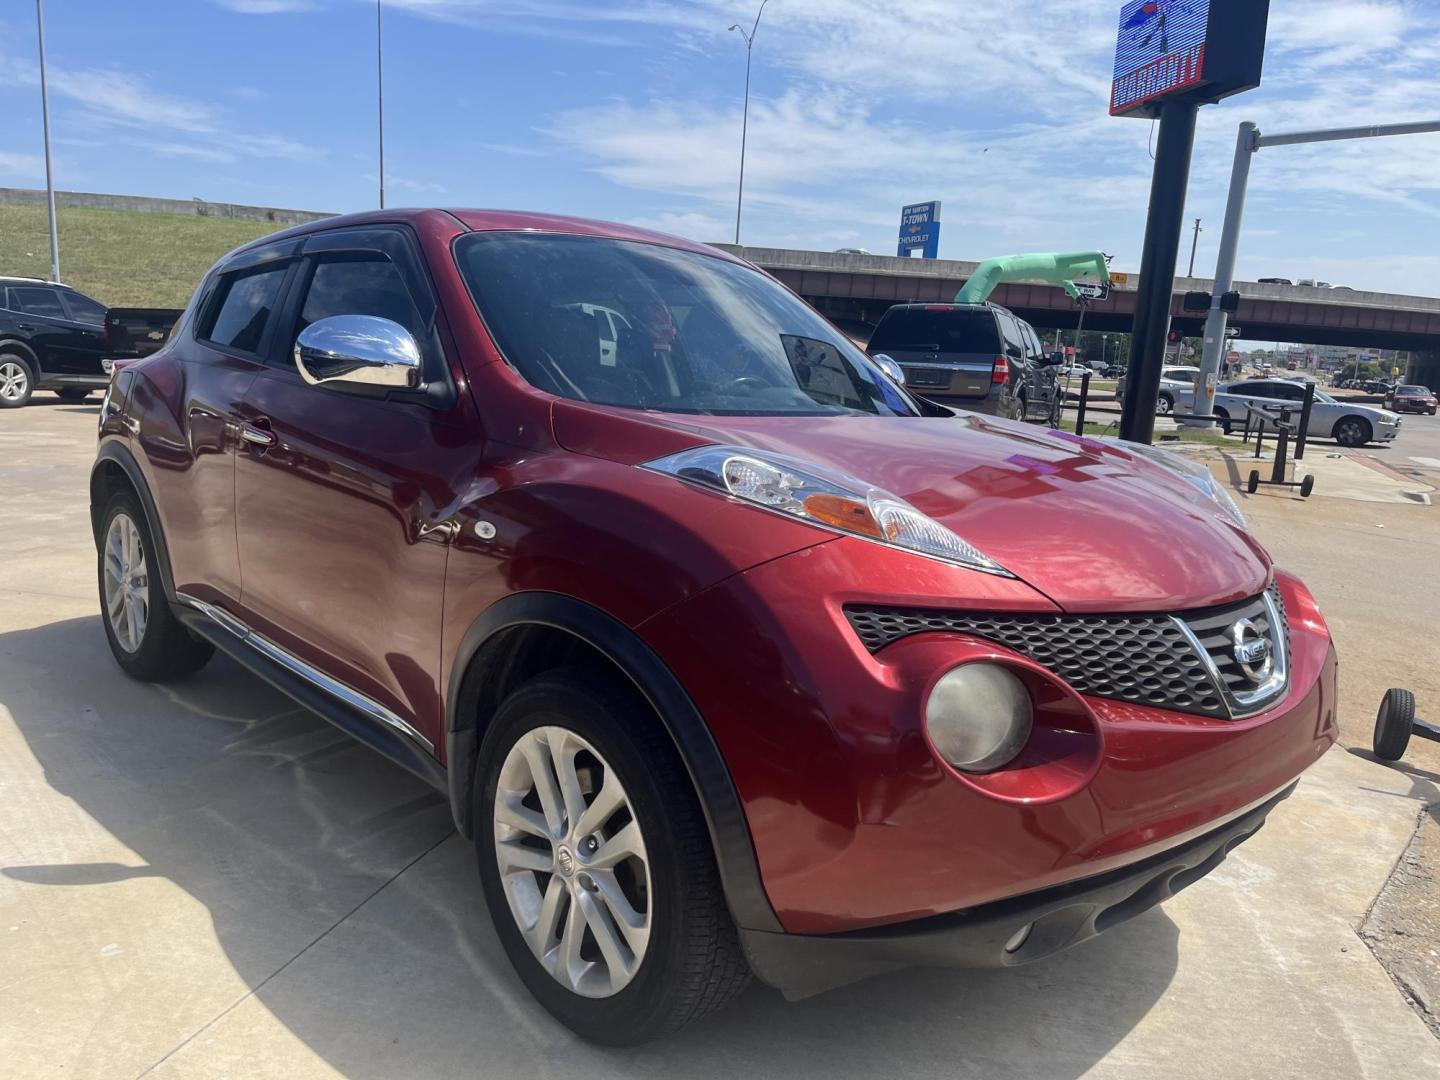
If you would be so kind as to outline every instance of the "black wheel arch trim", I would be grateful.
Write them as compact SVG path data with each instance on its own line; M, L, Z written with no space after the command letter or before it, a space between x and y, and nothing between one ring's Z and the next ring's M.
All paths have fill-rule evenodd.
M172 604L176 602L176 592L166 543L157 508L144 475L132 451L125 443L113 438L101 443L90 476L90 514L93 534L98 547L105 509L104 500L97 500L96 480L103 465L112 464L120 468L136 493L144 514L165 596Z
M478 744L476 722L461 715L467 680L481 677L483 668L473 664L487 643L504 631L525 626L543 626L568 632L598 650L620 668L652 706L673 740L688 771L706 819L728 907L738 927L775 933L784 932L763 888L758 861L741 801L719 748L695 703L663 661L633 630L596 607L564 594L537 591L512 594L496 602L474 621L460 643L448 686L445 737L448 789L457 827L464 835L470 832L468 818Z

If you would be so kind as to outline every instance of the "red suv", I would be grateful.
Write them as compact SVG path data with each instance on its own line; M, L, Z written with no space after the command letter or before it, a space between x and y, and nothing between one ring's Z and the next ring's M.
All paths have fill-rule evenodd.
M630 1044L673 1029L725 1002L751 977L799 995L906 964L1015 965L1047 956L1135 915L1206 874L1251 833L1335 738L1335 653L1314 599L1297 579L1276 571L1210 473L1147 447L1070 436L919 403L811 308L752 265L696 244L619 226L530 214L432 210L367 214L312 223L238 249L212 269L164 349L117 372L104 404L91 495L105 631L118 664L139 680L182 679L219 650L446 793L459 831L476 842L482 889L505 949L528 989L567 1026L596 1041Z

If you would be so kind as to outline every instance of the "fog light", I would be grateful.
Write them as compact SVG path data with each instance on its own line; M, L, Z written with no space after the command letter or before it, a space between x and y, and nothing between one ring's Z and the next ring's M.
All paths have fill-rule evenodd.
M957 770L979 773L992 771L1012 760L1029 740L1033 718L1032 702L1025 684L1005 667L986 663L960 665L945 674L936 684L927 700L925 717L930 739L938 753Z

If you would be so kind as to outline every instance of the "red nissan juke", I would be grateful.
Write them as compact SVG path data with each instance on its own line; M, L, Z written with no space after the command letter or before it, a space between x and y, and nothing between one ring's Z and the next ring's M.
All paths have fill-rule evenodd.
M1254 831L1335 738L1335 652L1315 600L1297 579L1274 569L1227 493L1205 470L1150 447L1079 437L946 409L911 396L821 316L763 272L718 250L637 229L527 213L423 210L329 218L263 239L229 254L207 275L164 350L116 371L103 407L91 499L105 631L118 664L138 680L183 679L220 650L445 793L458 830L475 841L485 901L520 980L563 1024L600 1043L634 1043L671 1031L723 1004L754 977L797 996L907 964L998 966L1031 962L1087 939L1197 881Z

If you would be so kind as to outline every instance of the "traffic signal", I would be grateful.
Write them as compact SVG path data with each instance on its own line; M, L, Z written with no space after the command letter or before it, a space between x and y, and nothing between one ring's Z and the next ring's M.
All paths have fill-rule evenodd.
M1181 338L1180 332L1176 329L1171 329L1169 332L1168 339L1170 344L1176 344L1180 342Z

